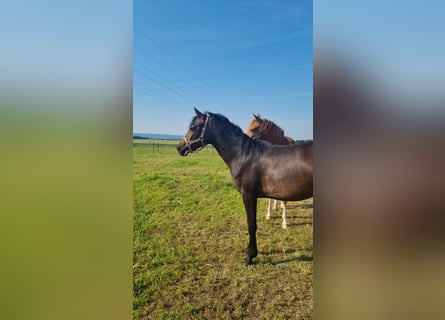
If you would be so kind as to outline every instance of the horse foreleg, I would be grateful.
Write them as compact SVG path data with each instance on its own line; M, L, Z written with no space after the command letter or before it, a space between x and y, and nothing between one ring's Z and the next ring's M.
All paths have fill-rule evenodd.
M243 201L246 211L247 219L247 223L249 235L249 243L245 251L247 256L244 262L246 266L250 265L252 263L252 259L257 256L258 251L257 250L256 234L257 226L256 220L257 204L257 198L252 196L243 194Z
M266 219L269 220L271 219L271 211L272 203L272 199L269 199L268 204L268 211L267 209Z
M282 215L282 220L283 218L282 227L283 229L287 229L286 212L286 201L282 201L281 204L282 210L283 208Z

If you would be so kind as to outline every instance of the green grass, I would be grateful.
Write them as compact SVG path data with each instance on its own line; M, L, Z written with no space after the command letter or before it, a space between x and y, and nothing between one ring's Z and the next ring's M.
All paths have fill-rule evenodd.
M257 237L259 254L253 266L243 267L244 250L248 242L247 223L241 197L234 187L227 167L217 153L209 147L186 157L180 157L175 148L177 141L157 141L154 149L149 140L134 140L133 156L134 176L134 255L133 259L134 291L134 319L312 319L312 286L313 282L312 245L312 199L302 202L289 202L287 213L289 226L287 230L281 229L281 211L274 212L272 220L265 220L267 199L260 199L258 205L258 226Z

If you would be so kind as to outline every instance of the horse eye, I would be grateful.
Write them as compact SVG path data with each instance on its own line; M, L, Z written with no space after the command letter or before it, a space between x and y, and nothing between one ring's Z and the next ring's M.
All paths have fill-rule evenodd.
M190 130L195 131L199 129L200 127L200 125L194 125L190 127Z

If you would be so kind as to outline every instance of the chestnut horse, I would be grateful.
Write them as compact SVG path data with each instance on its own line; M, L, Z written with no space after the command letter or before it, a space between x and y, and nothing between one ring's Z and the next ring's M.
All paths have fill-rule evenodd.
M253 114L254 118L248 126L246 130L246 134L253 139L257 139L269 142L273 144L284 145L288 145L296 143L293 139L284 135L284 130L277 125L273 122L267 119L262 119L259 114ZM285 229L287 228L286 214L286 202L282 201L281 205L282 211L282 228ZM266 217L268 221L271 217L272 200L269 199ZM274 204L273 209L277 211L277 200L274 200Z
M253 258L258 255L256 236L257 225L256 220L258 198L272 198L287 201L294 201L303 200L313 196L313 141L286 146L275 145L249 138L240 128L221 115L208 112L203 114L195 108L195 114L184 137L177 146L178 154L185 156L204 147L208 144L212 144L229 168L231 176L237 190L241 193L246 212L249 237L249 242L245 252L247 256L244 262L246 266L251 264Z

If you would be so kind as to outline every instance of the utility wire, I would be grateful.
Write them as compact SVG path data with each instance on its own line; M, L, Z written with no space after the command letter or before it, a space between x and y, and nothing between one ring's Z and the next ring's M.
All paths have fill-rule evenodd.
M160 50L174 61L180 65L189 72L197 79L200 81L209 88L214 91L225 97L225 98L231 100L227 96L213 86L211 85L190 68L183 63L172 55L165 49L160 45L151 37L145 32L140 28L137 26L135 26L135 29L141 33L147 39ZM227 104L228 106L232 105L234 107L238 107L238 110L240 107L236 104L230 103L232 104ZM238 114L237 110L234 112ZM230 106L225 108L230 108L231 110ZM235 110L237 109L232 109Z
M176 71L175 71L169 67L168 67L155 58L145 50L137 45L135 45L135 48L140 51L148 57L159 65L168 71L188 86L188 88L192 90L196 90L198 88L194 87L193 87L189 84L189 80L187 80ZM212 100L214 104L218 105L222 105L204 92L205 93L201 92L199 93L201 94L207 98L206 100Z
M186 96L167 86L153 78L138 70L135 70L133 71L139 74L145 78L157 84L162 87L179 96L191 102L196 105L200 105L200 103Z
M158 74L146 66L136 61L135 60L135 64L140 66L148 71L152 74L157 77L157 79L161 80L168 84L170 87L183 94L184 95L189 95L187 96L195 101L199 101L199 99L190 94L187 94L184 89L182 89L177 86L170 81L162 77ZM200 102L197 104L202 105L204 105Z
M188 107L175 101L170 98L163 95L155 91L151 90L147 90L146 88L136 87L135 88L135 89L143 94L150 96L160 101L165 103L174 108L181 111L188 109Z

